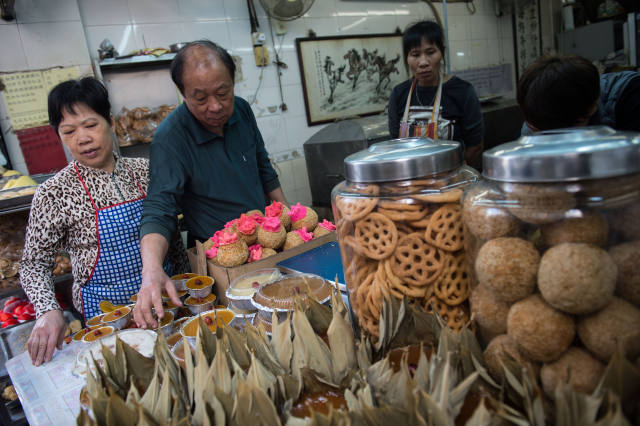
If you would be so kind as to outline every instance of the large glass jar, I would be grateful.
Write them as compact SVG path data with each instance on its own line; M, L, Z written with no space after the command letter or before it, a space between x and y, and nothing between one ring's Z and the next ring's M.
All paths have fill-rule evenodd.
M640 134L617 132L607 127L589 127L544 132L496 147L483 154L484 180L470 187L463 196L463 217L465 228L465 244L472 274L471 311L481 338L488 347L488 361L505 352L520 361L535 364L543 363L541 377L546 391L551 394L560 377L568 377L568 367L577 371L571 381L579 390L592 391L618 343L624 347L628 356L635 360L640 351Z
M475 170L464 165L461 146L458 142L413 138L378 143L345 159L345 179L332 190L332 203L350 303L361 329L377 339L378 325L384 297L407 298L412 302L438 312L451 328L460 329L469 319L467 300L470 290L466 268L460 202L464 189L480 177Z

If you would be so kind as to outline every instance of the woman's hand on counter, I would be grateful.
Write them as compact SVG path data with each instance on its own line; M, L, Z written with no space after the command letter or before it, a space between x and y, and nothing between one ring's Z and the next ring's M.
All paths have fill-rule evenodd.
M32 360L33 365L38 366L44 362L48 362L52 359L55 348L59 350L62 348L62 344L66 327L66 323L61 310L56 309L47 312L38 318L27 342L27 348Z

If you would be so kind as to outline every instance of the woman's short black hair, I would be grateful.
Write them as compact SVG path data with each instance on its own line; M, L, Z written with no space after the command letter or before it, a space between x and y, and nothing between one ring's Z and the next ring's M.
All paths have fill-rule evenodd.
M437 22L427 20L414 23L406 29L403 35L403 52L405 65L407 64L407 60L410 50L420 46L423 39L437 46L441 52L443 59L445 54L444 36L442 28Z
M208 49L217 55L226 67L231 77L233 83L235 83L235 73L236 67L230 54L224 48L209 40L201 39L187 44L179 50L171 64L171 77L174 83L178 88L180 92L184 95L183 73L184 64L190 49L196 46L200 46Z
M527 122L538 130L545 130L575 126L580 119L588 118L590 110L599 98L600 92L600 78L597 68L587 59L574 55L550 55L539 58L526 68L518 82L517 93L517 100Z
M74 105L81 104L85 104L94 111L105 119L110 126L111 124L111 115L110 111L111 107L108 97L108 91L100 81L93 77L86 77L79 80L69 80L58 84L51 90L48 96L48 108L49 122L57 134L59 125L62 119L64 110L75 115Z

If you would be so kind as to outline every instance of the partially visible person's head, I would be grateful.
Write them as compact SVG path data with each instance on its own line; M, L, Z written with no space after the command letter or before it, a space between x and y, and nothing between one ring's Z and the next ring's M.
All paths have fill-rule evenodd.
M114 163L113 154L113 143L112 120L110 113L110 104L107 90L101 82L91 76L78 80L71 80L60 83L51 90L48 97L48 104L49 122L74 158L81 163L89 167L104 169L110 171Z
M597 69L590 61L578 56L565 56L553 55L539 58L526 69L518 82L517 93L517 101L529 126L534 130L544 130L587 125L590 118L596 111L600 93L600 77Z
M187 107L200 123L210 131L219 132L231 116L233 112L234 96L234 83L235 65L229 53L223 48L208 40L199 40L188 44L178 52L171 65L171 77L183 96Z
M425 85L436 84L438 80L442 60L445 54L444 37L442 29L436 22L430 21L422 21L409 26L405 31L403 37L403 53L405 64L409 69L417 80L419 84Z

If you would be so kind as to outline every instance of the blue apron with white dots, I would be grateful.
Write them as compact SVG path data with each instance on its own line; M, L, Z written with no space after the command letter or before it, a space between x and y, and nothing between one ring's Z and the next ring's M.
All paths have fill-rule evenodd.
M136 181L141 197L102 208L97 207L76 166L76 172L96 212L96 223L98 247L98 254L92 271L87 282L81 289L83 313L85 320L102 313L98 304L105 299L116 305L123 305L130 304L130 297L138 292L141 284L141 278L142 264L139 239L139 230L142 211L142 204L146 194Z

